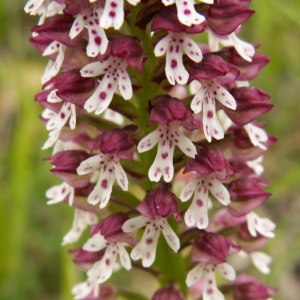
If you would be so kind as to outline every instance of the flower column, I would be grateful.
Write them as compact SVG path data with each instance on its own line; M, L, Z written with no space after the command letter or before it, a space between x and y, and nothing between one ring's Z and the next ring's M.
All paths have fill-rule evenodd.
M53 166L50 170L63 181L47 191L48 204L66 202L75 212L72 228L63 239L63 244L79 243L78 249L72 251L75 263L86 271L86 279L73 288L74 299L109 299L119 296L126 299L140 298L146 295L155 299L200 299L211 300L228 298L238 299L251 299L249 289L257 288L260 299L268 299L275 291L252 278L238 275L226 259L249 258L264 274L269 272L270 258L260 250L274 234L275 224L255 211L270 196L264 189L262 156L275 139L267 133L255 119L268 112L272 106L266 93L252 86L251 81L268 61L256 48L238 37L241 26L255 12L247 6L249 1L230 0L182 1L125 1L30 0L25 7L26 12L40 16L39 25L34 27L31 42L49 61L42 78L43 89L35 98L44 108L41 116L50 135L42 148L53 148L52 156L48 160ZM115 273L130 272L134 269L141 269L152 275L158 290L132 289L116 281ZM232 283L223 288L215 277L215 270ZM91 229L91 237L85 242L81 236L87 227ZM191 205L185 203L192 197Z

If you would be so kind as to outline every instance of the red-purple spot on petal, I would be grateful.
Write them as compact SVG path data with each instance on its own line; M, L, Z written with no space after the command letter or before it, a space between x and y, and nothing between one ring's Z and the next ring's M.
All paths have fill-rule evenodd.
M173 69L177 67L177 61L174 59L172 59L171 62L171 68Z
M107 188L107 185L108 183L106 179L105 179L101 181L101 187L105 189Z
M61 112L60 116L63 120L65 117L65 113Z
M106 259L105 262L105 263L107 266L110 265L110 259Z
M150 245L151 244L153 243L153 239L151 238L147 238L146 240L146 244Z
M105 99L107 95L106 92L102 92L99 94L99 98L102 100L106 100Z
M168 153L167 152L163 152L165 153L162 153L161 157L164 159L166 159L168 157Z
M110 11L109 14L110 17L114 18L116 14L115 11Z
M98 35L97 38L96 36L94 40L97 45L100 45L101 43L101 39Z
M203 201L200 199L199 198L196 202L197 206L202 207L203 205Z
M213 119L213 111L209 110L207 113L207 118L211 119L212 117Z
M185 9L184 12L185 15L190 15L191 13L192 12L188 9Z

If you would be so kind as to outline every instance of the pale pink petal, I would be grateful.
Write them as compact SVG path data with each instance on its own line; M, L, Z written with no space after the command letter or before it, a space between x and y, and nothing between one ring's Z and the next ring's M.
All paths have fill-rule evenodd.
M100 54L104 54L107 48L108 44L108 40L106 36L105 31L94 21L92 25L90 21L87 28L89 37L86 51L88 56L93 57L97 56L100 52Z
M224 295L220 292L216 284L214 272L213 271L209 271L205 273L204 287L203 290L203 300L223 300L225 299Z
M143 227L144 227L149 220L148 218L142 215L141 216L135 217L130 219L125 222L124 223L122 227L123 232L127 233L132 232L134 232Z
M74 188L66 183L64 181L62 184L55 186L52 187L46 191L46 196L49 200L50 199L47 203L49 205L55 204L61 202L67 197L68 197L68 202L70 206L73 204L74 198Z

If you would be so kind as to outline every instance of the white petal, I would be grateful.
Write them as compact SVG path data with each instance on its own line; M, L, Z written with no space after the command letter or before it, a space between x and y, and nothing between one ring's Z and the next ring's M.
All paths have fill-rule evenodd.
M120 260L121 265L127 270L130 270L131 268L131 262L130 257L124 246L122 244L118 243L118 252Z
M140 0L127 0L127 2L134 6L138 3L140 3Z
M128 189L128 179L126 174L124 170L118 161L114 165L114 174L119 185L122 189L122 190L127 191Z
M211 184L211 186L209 186L209 190L216 199L221 203L226 206L227 205L230 203L230 195L228 191L224 185L215 178L211 178L210 182Z
M109 62L109 60L101 62L98 61L90 63L84 66L80 71L82 77L96 77L105 73Z
M193 285L202 278L204 277L204 267L203 263L198 263L194 268L190 270L187 276L186 281L187 286L189 287Z
M187 201L191 198L195 191L197 185L197 181L195 180L193 180L187 184L182 191L180 195L180 199L182 202L186 202Z
M72 294L73 294L75 298L73 299L78 300L83 299L87 297L92 291L93 290L93 286L92 286L91 282L87 281L83 282L82 282L76 285L72 288Z
M236 274L234 268L229 264L225 262L226 263L224 263L217 265L217 268L220 273L225 279L230 280L230 281L235 280L236 276Z
M199 24L205 21L205 18L201 15L197 13L194 7L194 1L190 0L176 0L177 12L178 18L181 23L187 26L190 26L194 24Z
M189 157L193 158L196 156L197 152L196 146L195 146L191 140L182 134L180 134L177 138L178 141L176 145L177 145L182 152Z
M72 39L76 37L78 34L82 32L85 27L86 23L83 18L83 16L82 14L78 14L73 23L69 33L69 37Z
M257 236L257 232L262 235L268 238L273 238L275 235L273 231L275 230L276 226L272 221L267 218L261 218L256 214L253 212L251 212L247 214L247 221L248 229L251 235L255 237Z
M150 267L153 263L155 260L156 251L158 239L160 234L160 230L156 227L155 222L152 222L152 223L146 226L143 236L141 240L132 250L131 254L131 258L134 260L142 259L142 265L145 267Z
M124 10L123 5L124 7L124 1L122 0L117 2L113 0L107 0L106 2L105 0L105 5L103 13L101 17L100 23L100 27L107 29L111 27L112 27L117 30L122 26L124 19Z
M146 152L156 146L160 138L160 134L159 129L157 129L147 135L138 143L137 150L140 153Z
M175 0L162 0L163 4L166 6L168 6L174 4Z
M205 277L203 291L203 300L223 300L225 299L224 295L220 292L216 284L214 272L212 271L205 273Z
M173 178L174 173L173 158L175 144L169 145L168 141L166 141L165 145L161 145L163 144L161 143L158 144L158 148L156 156L148 172L148 176L151 181L158 182L163 175L163 177L165 182L170 182Z
M230 36L233 43L232 43L236 50L240 55L241 57L247 61L251 62L253 57L255 53L255 47L251 44L247 42L241 40L234 34L236 33L232 33Z
M244 126L244 128L248 134L250 140L253 145L262 149L263 150L267 150L267 147L263 144L268 141L268 136L264 129L261 128L252 124L248 124Z
M68 196L69 200L69 202L68 200L70 207L73 203L74 199L74 188L66 183L64 182L60 185L54 186L46 191L46 196L49 200L50 199L47 203L48 205L55 204L61 202Z
M75 105L70 103L70 108L71 112L69 121L69 125L71 130L74 130L76 126L76 107Z
M182 47L185 54L192 60L196 62L200 62L201 61L203 57L202 52L200 48L195 41L188 36L187 35L184 37L184 41Z
M191 104L191 108L194 113L197 114L201 112L202 111L203 103L203 102L205 98L205 91L201 86L202 85L197 81L195 80L191 82L190 86L191 90L195 89L197 85L197 91L195 91L195 95L192 100ZM201 85L199 86L198 84L192 84L193 82L198 83Z
M45 1L46 0L29 0L26 4L24 8L24 10L26 13L30 13L32 15L38 14L37 13Z
M107 244L107 240L100 234L94 234L93 236L89 238L87 242L84 244L82 248L87 251L94 252L101 250L105 248Z
M237 105L235 100L233 96L223 87L220 85L216 85L214 88L214 94L216 99L222 104L230 109L235 110Z
M95 23L94 25L88 25L87 29L88 29L89 40L86 50L88 56L91 57L96 57L100 52L100 54L104 54L107 49L108 44L108 40L106 36L105 32L99 25Z
M180 243L179 239L173 230L168 223L166 219L163 225L162 232L166 240L166 241L171 249L175 252L177 252L178 251L180 247Z
M97 216L93 214L79 209L75 209L75 213L73 222L71 230L64 236L63 240L62 245L73 243L77 241L80 237L82 233L86 228L89 225L95 224L97 221Z
M97 154L81 162L77 169L77 174L80 175L85 175L93 172L99 168L101 166L100 163L104 161L105 157L103 154Z
M99 177L98 181L95 186L93 190L90 194L87 200L89 204L95 205L100 202L99 207L100 209L104 208L107 204L109 202L112 189L114 181L114 176L112 172L105 172L102 170Z
M58 52L60 47L62 44L60 42L54 41L52 42L45 48L43 52L43 56L47 56Z
M149 219L142 215L128 220L126 222L125 221L122 227L123 232L127 233L136 231L141 228L144 227L149 220Z
M87 274L90 276L95 277L97 283L101 284L110 278L112 274L114 269L117 256L117 252L114 245L109 245L106 250L101 260L97 262L93 265L92 269L89 270Z
M251 256L252 261L256 268L264 274L269 274L270 272L270 268L269 266L272 261L272 258L268 255L262 252L254 252L250 254Z
M168 35L164 37L155 45L154 49L154 53L156 57L158 57L164 55L166 53L170 40L170 35Z
M195 226L201 229L207 228L209 222L208 219L208 197L207 192L206 192L204 187L202 187L200 191L195 192L194 197L192 203L188 209L187 210L184 217L185 222L188 227L193 227Z
M130 78L126 70L126 68L120 67L118 71L119 76L118 79L118 87L121 94L124 99L127 100L131 99L133 94L132 86Z
M165 70L166 76L170 84L175 85L176 81L179 84L183 85L187 83L189 77L189 73L186 70L183 64L182 59L182 53L180 48L179 45L178 45L174 43L173 45L168 48L166 55L166 61ZM178 52L176 52L174 48L175 48L178 47ZM171 53L170 48L171 47L174 49Z

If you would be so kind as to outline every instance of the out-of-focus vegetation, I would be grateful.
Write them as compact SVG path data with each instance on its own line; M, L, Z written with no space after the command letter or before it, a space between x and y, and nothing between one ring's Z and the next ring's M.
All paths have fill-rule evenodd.
M59 247L62 237L71 225L72 216L66 205L46 207L45 190L59 181L49 173L49 165L42 161L43 157L50 156L50 152L42 152L40 149L46 137L46 133L38 116L41 109L33 100L34 94L40 90L40 78L47 59L41 59L39 53L29 45L30 27L36 24L37 18L26 16L23 12L24 1L15 0L0 0L0 184L0 300L46 299L70 299L69 288L79 280L65 248ZM260 45L259 51L271 57L271 62L261 73L253 84L271 94L274 108L264 119L267 123L267 131L279 138L278 142L265 155L265 178L273 183L268 189L274 194L266 203L262 213L277 222L276 239L271 240L267 250L273 256L272 273L268 276L263 276L264 281L279 288L279 292L275 299L299 300L300 272L300 215L300 135L298 130L300 109L298 97L300 96L300 61L299 57L300 41L300 2L296 0L277 1L273 0L253 0L251 6L258 11L245 25L242 32L244 39Z

